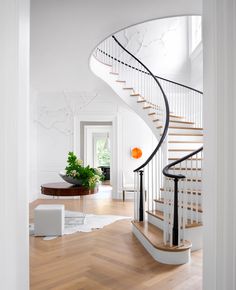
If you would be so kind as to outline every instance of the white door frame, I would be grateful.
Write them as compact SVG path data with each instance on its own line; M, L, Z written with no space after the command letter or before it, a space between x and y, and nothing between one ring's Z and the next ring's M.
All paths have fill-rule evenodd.
M121 182L119 176L119 170L121 162L120 149L122 145L122 140L118 135L120 130L121 122L120 118L118 114L114 115L104 115L99 114L95 115L85 115L75 116L73 124L74 124L73 133L74 131L73 140L73 151L78 155L76 156L81 156L80 140L81 138L81 125L80 127L81 122L112 122L111 136L112 140L111 148L112 156L111 155L112 163L111 177L112 191L112 197L116 199L118 196L118 190L121 186Z
M86 165L95 166L94 163L94 134L109 134L111 145L111 163L110 165L111 169L111 173L112 171L112 150L113 148L112 143L113 145L112 138L112 125L107 125L102 126L96 125L85 125L84 128L84 164Z

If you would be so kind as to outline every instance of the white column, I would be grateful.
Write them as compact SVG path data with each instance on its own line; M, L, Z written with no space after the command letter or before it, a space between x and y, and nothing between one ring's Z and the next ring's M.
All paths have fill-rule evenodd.
M0 3L0 289L13 290L28 290L28 261L29 257L28 252L28 179L28 123L29 69L29 0L2 0Z
M236 260L236 173L235 169L236 159L236 0L203 0L204 36L204 115L205 141L204 150L205 154L204 167L204 221L205 227L204 250L204 273L203 290L231 290L236 289L236 270L235 266Z

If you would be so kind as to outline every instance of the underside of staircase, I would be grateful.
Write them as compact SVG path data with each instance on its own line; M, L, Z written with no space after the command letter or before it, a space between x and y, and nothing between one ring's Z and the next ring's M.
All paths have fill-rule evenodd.
M103 80L145 121L159 141L158 145L147 161L139 168L135 170L135 188L136 192L135 205L135 213L132 228L134 234L154 259L162 263L171 264L180 264L187 263L190 258L190 252L201 248L203 227L202 220L203 211L202 202L202 165L203 155L202 151L203 141L203 129L200 125L201 114L200 109L200 92L186 86L180 89L182 85L169 81L174 88L168 89L170 85L166 86L167 80L160 78L157 82L158 88L171 105L169 110L156 92L148 82L150 77L154 77L151 72L121 45L119 52L114 55L117 49L112 48L108 49L110 43L115 40L114 46L120 44L114 37L104 45L102 43L91 57L90 64L92 71ZM125 52L135 58L131 64L127 59L122 59L120 54ZM130 78L128 72L123 72L128 68L135 75ZM186 98L185 109L180 108ZM140 74L141 85L136 81ZM198 112L191 113L195 106ZM158 97L150 97L151 94ZM193 101L189 101L192 95ZM143 193L148 192L146 197ZM176 93L174 90L176 85Z

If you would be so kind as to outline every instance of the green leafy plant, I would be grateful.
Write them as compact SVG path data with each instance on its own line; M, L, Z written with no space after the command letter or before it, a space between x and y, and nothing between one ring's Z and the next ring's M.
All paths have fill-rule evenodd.
M73 152L69 152L68 155L66 171L66 175L79 180L81 181L81 185L88 188L92 189L96 187L97 184L104 179L104 177L101 170L96 168L92 168L89 166L84 167L83 165L83 161L76 156Z

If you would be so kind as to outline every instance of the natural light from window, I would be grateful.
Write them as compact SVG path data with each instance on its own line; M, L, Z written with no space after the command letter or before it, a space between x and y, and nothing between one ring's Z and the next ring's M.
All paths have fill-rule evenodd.
M191 43L190 44L190 53L192 53L197 47L201 42L202 40L202 21L201 16L192 16L190 19L190 34L191 32L190 39Z

